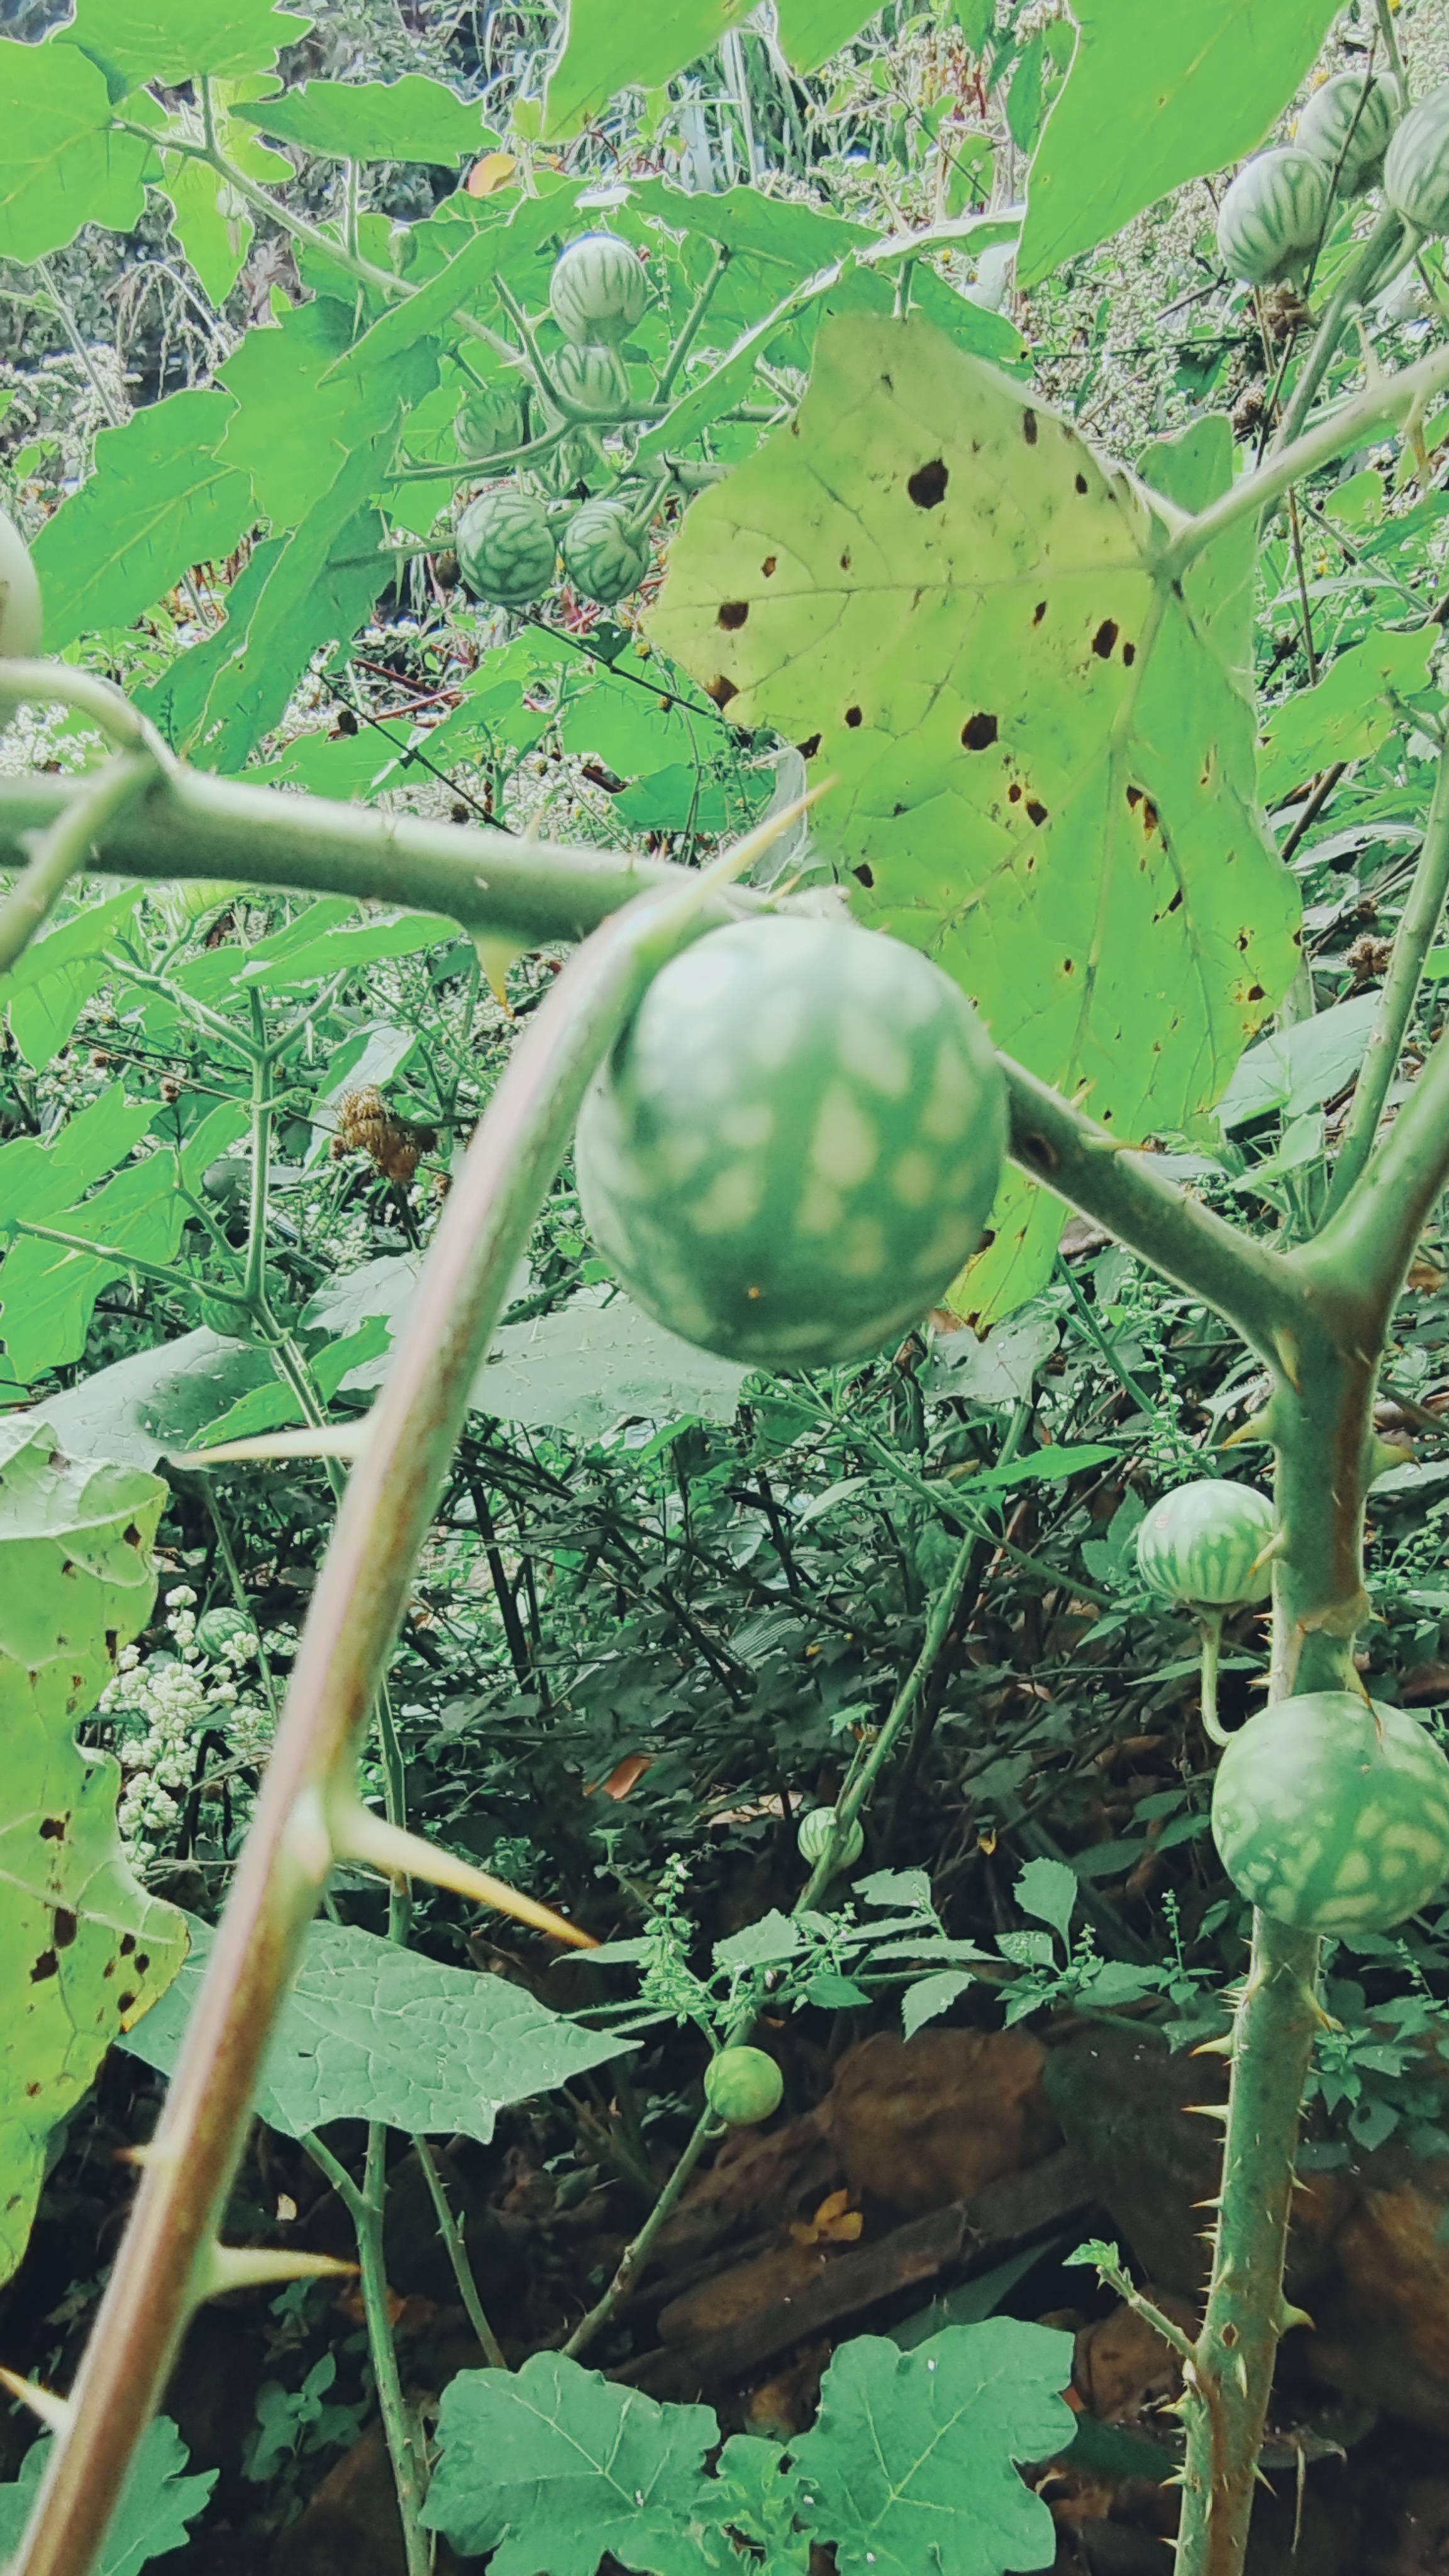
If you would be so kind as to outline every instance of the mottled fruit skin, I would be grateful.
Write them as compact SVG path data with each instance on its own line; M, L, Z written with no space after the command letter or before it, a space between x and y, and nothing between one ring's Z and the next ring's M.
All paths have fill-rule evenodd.
M197 1623L195 1637L196 1644L208 1655L216 1656L238 1638L255 1639L256 1631L251 1620L235 1608L220 1607L203 1613Z
M704 2078L705 2097L715 2116L733 2126L753 2125L770 2117L778 2107L783 2095L783 2075L776 2061L765 2052L745 2045L723 2048L711 2061Z
M1006 1137L1005 1081L981 1024L957 986L914 949L834 920L780 915L734 924L699 941L661 970L588 1095L578 1124L576 1170L586 1223L627 1289L655 1319L696 1344L750 1365L782 1368L831 1364L872 1352L937 1304L980 1239L999 1178Z
M1218 213L1217 240L1219 255L1232 274L1247 282L1263 285L1277 282L1305 264L1323 234L1331 203L1330 166L1295 145L1265 151L1247 162L1228 188Z
M553 584L556 562L556 540L540 503L511 487L482 495L468 506L457 526L456 544L462 574L471 592L482 601L497 605L521 605L541 598Z
M1294 140L1298 149L1309 152L1337 176L1334 190L1342 198L1364 194L1381 177L1385 154L1402 109L1397 81L1383 76L1365 82L1363 76L1349 71L1329 79L1314 92L1299 120Z
M0 511L0 658L31 659L40 651L42 631L42 605L39 587L26 544L11 520Z
M618 418L629 410L633 397L627 367L616 349L606 345L568 343L556 352L548 365L552 382L560 397L578 411L607 422Z
M608 232L595 232L570 243L558 257L550 278L549 297L553 314L567 340L618 343L641 320L648 298L647 274L635 250Z
M1231 1741L1218 1767L1212 1806L1212 1828L1223 1864L1241 1894L1278 1921L1322 1933L1349 1934L1386 1932L1428 1903L1449 1873L1449 1761L1423 1725L1406 1711L1389 1705L1371 1707L1354 1694L1327 1692L1281 1700L1251 1719Z
M637 530L627 511L611 500L600 498L585 502L567 523L560 546L567 575L578 593L609 606L637 589L650 568L648 534Z
M834 1820L834 1808L823 1807L809 1811L802 1819L797 1832L797 1846L803 1858L812 1869L824 1854ZM847 1871L861 1858L864 1848L864 1833L859 1821L855 1820L849 1826L842 1840L837 1867Z
M1271 1568L1253 1566L1274 1532L1274 1511L1270 1500L1248 1487L1231 1481L1203 1479L1174 1490L1158 1500L1139 1526L1136 1543L1139 1572L1151 1591L1177 1605L1220 1608L1265 1600L1271 1591Z
M1449 232L1449 88L1440 88L1410 110L1398 127L1389 146L1384 165L1384 194L1391 208L1421 235L1439 235Z
M511 386L481 388L469 396L454 418L454 437L460 456L481 462L523 444L522 416L517 393Z

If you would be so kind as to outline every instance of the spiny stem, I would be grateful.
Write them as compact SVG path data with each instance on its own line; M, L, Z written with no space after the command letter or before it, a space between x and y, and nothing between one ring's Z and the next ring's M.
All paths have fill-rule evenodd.
M359 2189L345 2167L313 2133L303 2139L304 2148L347 2208L357 2243L365 2326L379 2409L397 2496L408 2576L431 2576L432 2547L418 2517L426 2490L426 2470L407 2411L389 2317L383 2231L386 2130L374 2122L368 2130L363 2186Z
M448 2200L431 2143L421 2136L414 2136L412 2143L428 2187L464 2310L490 2366L505 2371L509 2365L481 2303L462 2230Z

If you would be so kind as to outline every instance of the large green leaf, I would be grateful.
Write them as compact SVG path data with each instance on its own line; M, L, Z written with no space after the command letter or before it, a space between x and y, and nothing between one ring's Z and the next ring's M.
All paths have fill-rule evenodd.
M810 387L797 419L693 507L676 541L652 630L741 726L768 724L806 749L814 775L839 779L817 818L860 917L928 951L978 1003L998 1044L1134 1142L1209 1106L1293 976L1298 895L1256 819L1252 704L1211 623L1218 587L1160 583L1153 570L1159 525L1141 489L1107 472L1069 426L923 322L859 318L822 332ZM1056 1238L1035 1215L1035 1250L1016 1265L1006 1304L1034 1292Z
M702 2472L705 2453L719 2443L718 2425L710 2407L661 2405L640 2391L619 2387L555 2353L537 2353L514 2374L464 2370L450 2382L443 2395L438 2431L442 2454L422 2517L466 2556L495 2550L490 2576L592 2576L606 2550L625 2568L655 2576L701 2576L701 2553L691 2528L709 2494Z
M857 2337L837 2351L825 2378L817 2423L793 2448L804 2518L814 2537L833 2540L839 2576L940 2576L987 2576L1052 2567L1057 2536L1049 2509L1016 2475L1014 2460L1049 2458L1071 2440L1074 2418L1060 2393L1071 2381L1071 2338L1040 2326L1003 2318L944 2330L906 2354L882 2337Z
M310 1927L301 1966L273 2029L253 2105L259 2117L293 2138L341 2118L380 2121L412 2134L464 2134L487 2143L499 2109L555 2087L635 2045L549 2013L520 1986L472 1971L448 1967L360 1929L318 1920ZM215 1935L201 1920L186 1915L191 1954L165 2001L122 2044L167 2075L174 2068Z
M4 104L4 127L0 150L0 256L25 265L69 243L87 221L127 232L143 212L145 181L160 175L151 144L139 137L111 132L111 99L104 75L92 64L57 44L33 45L0 38L0 97Z
M118 99L146 82L156 81L174 87L199 74L234 77L273 68L281 48L299 40L313 23L311 15L276 9L270 0L209 0L203 9L193 0L79 0L73 20L56 34L54 44L78 49L104 70Z
M133 2576L150 2561L184 2547L188 2537L187 2525L204 2509L219 2472L213 2468L187 2477L188 2453L171 2418L155 2417L140 2439L95 2565L92 2576ZM0 2556L17 2550L49 2457L49 2435L33 2444L22 2461L17 2481L0 2486Z
M128 923L140 898L137 891L129 890L85 907L74 919L34 940L11 971L0 979L0 1007L7 1012L12 1036L32 1067L44 1068L70 1036L81 1010L107 977L105 951Z
M1031 167L1017 275L1023 284L1034 283L1074 254L1105 240L1138 213L1185 182L1222 168L1261 143L1301 81L1337 12L1337 0L1195 0L1187 7L1160 0L1073 0L1080 35L1069 77L1051 113Z
M250 751L281 717L315 650L328 644L347 644L389 577L380 555L382 520L372 498L385 468L389 437L364 441L338 465L334 479L312 504L273 564L257 597L245 632L215 674L194 756L223 772L238 770Z
M171 748L181 755L189 754L206 729L210 696L219 674L246 635L250 617L287 539L281 537L259 541L227 594L225 623L173 659L156 681L132 691L134 705L154 723ZM244 345L264 335L252 332Z
M148 1468L171 1452L191 1450L202 1428L259 1384L274 1379L265 1351L202 1327L151 1349L139 1351L91 1375L66 1394L46 1400L46 1417L64 1445L94 1444L107 1458Z
M1431 620L1417 630L1378 630L1338 656L1315 687L1303 689L1267 712L1261 769L1261 792L1270 806L1335 762L1362 758L1378 747L1402 720L1400 703L1429 686L1429 660L1442 639L1438 622Z
M463 100L441 82L411 72L394 81L343 82L324 79L306 81L272 101L248 105L240 114L261 130L316 154L363 160L391 159L447 164L496 144L498 137L482 125L478 102Z
M1016 2474L1015 2460L1049 2457L1071 2438L1073 2418L1060 2393L1071 2375L1071 2338L1036 2326L1000 2319L940 2331L909 2354L873 2336L842 2345L823 2379L819 2421L781 2463L779 2444L739 2435L723 2446L715 2476L703 2470L720 2437L710 2409L654 2402L554 2354L534 2354L515 2375L465 2370L444 2391L438 2430L441 2455L423 2517L465 2555L494 2552L491 2576L591 2576L604 2553L642 2576L696 2576L752 2564L767 2576L804 2576L812 2542L833 2546L842 2576L997 2576L1050 2566L1056 2545L1051 2513Z
M471 1390L470 1408L504 1420L561 1430L582 1438L596 1437L625 1415L668 1423L686 1416L731 1421L747 1372L700 1350L660 1326L629 1300L600 1288L585 1288L553 1313L499 1329ZM417 1291L418 1266L405 1254L372 1261L328 1284L310 1303L303 1320L308 1327L341 1333L376 1315L386 1320L395 1342L404 1328ZM382 1383L391 1360L382 1358L351 1370L342 1391L361 1394Z
M295 527L333 482L351 450L375 431L379 415L386 417L385 388L353 377L321 381L353 340L354 308L329 295L286 310L280 321L247 332L218 374L237 403L219 452L223 463L249 472L258 513L280 530Z
M0 1846L0 2278L8 2277L22 2256L45 2167L45 2138L87 2090L106 2048L148 2011L175 1975L186 1947L182 1916L138 1886L122 1858L115 1822L120 1772L113 1758L78 1751L73 1731L114 1673L118 1651L145 1626L156 1590L149 1552L167 1488L147 1473L67 1458L46 1421L30 1414L0 1422L0 1723L5 1747L6 1791Z
M85 630L123 625L154 605L192 564L229 553L254 522L250 477L216 455L235 405L220 389L193 388L179 392L134 414L130 422L97 435L93 473L39 530L31 550L44 601L46 651L56 654Z
M614 0L569 0L567 46L548 83L545 130L551 137L571 134L599 112L625 87L659 88L738 26L747 13L737 0L663 0L649 12L619 8ZM877 12L857 0L781 0L778 35L784 52L800 71L813 71Z

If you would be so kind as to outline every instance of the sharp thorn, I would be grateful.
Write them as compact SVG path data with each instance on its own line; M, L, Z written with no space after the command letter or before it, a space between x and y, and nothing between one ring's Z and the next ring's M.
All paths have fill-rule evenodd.
M69 2401L33 2381L24 2379L7 2369L0 2368L0 2385L12 2396L29 2407L44 2426L52 2432L58 2431L67 2423L71 2411Z
M323 2255L277 2248L233 2248L213 2242L201 2251L193 2276L193 2293L198 2303L236 2289L261 2286L271 2282L314 2277L355 2277L358 2265Z
M328 1805L328 1820L333 1856L364 1862L393 1878L416 1877L445 1888L527 1924L574 1948L589 1949L599 1946L593 1937L552 1910L441 1848L374 1815L354 1794L335 1793Z

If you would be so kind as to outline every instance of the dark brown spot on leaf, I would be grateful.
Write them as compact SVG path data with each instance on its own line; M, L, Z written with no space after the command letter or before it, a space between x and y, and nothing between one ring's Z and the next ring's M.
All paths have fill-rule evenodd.
M119 1950L121 1957L130 1957L136 1948L135 1936L127 1933L120 1939Z
M38 1957L30 1972L30 1982L36 1983L45 1981L58 1974L58 1961L54 1950L47 1950Z
M764 559L761 567L762 575L766 578L772 577L777 565L777 557L772 554Z
M862 863L852 871L856 879L867 889L873 888L874 882L873 872L867 863Z
M123 1543L137 1548L141 1545L141 1532L133 1521L127 1527L123 1533Z
M917 469L908 479L907 486L908 495L916 506L923 509L931 509L939 505L944 498L949 478L944 461L939 457Z
M40 1838L44 1839L63 1840L67 1830L68 1818L63 1816L49 1816L42 1819L39 1829Z
M1124 666L1131 667L1135 661L1136 655L1136 648L1134 643L1129 641L1124 643L1122 651Z
M1109 658L1115 646L1119 630L1115 621L1108 619L1102 622L1092 640L1092 652L1103 659Z
M817 732L796 746L802 757L808 761L817 755L820 749L821 737Z
M1249 988L1247 996L1249 1001L1256 1002L1264 999L1264 988L1258 983Z
M1023 432L1027 445L1034 446L1038 441L1038 420L1034 409L1026 408L1023 414Z
M1038 799L1030 799L1027 804L1027 814L1034 826L1039 827L1047 818L1048 810Z
M1075 477L1075 489L1078 494L1085 496L1088 491L1087 478L1079 471Z
M839 568L846 573L851 569L852 557L848 547L839 559Z
M123 2017L127 2015L133 2010L137 2000L136 1992L128 1991L117 1995L117 2011Z
M717 612L717 625L728 631L735 631L744 626L749 614L749 603L744 601L732 601L721 604Z
M736 686L724 675L718 674L706 684L706 692L719 708L724 709L739 692Z
M845 713L845 724L852 729L859 728L862 722L862 710L857 704L848 708Z
M55 1948L59 1950L72 1945L77 1936L78 1922L76 1914L68 1909L57 1908L53 1916L53 1940Z
M1018 782L1013 782L1008 789L1008 797L1010 802L1017 803L1021 801L1023 790Z
M1183 900L1183 893L1180 887L1174 894L1166 909L1167 913L1171 914L1181 907Z
M136 1970L139 1975L144 1976L149 1969L150 1963L149 1954L138 1952L136 1958Z
M1071 975L1074 971L1074 961L1068 958L1063 961L1063 972L1067 975Z
M1036 605L1032 621L1034 627L1039 626L1047 611L1047 603L1044 599Z
M963 746L969 750L978 751L988 748L997 740L999 729L997 717L993 713L979 712L970 717L962 728L961 739Z

